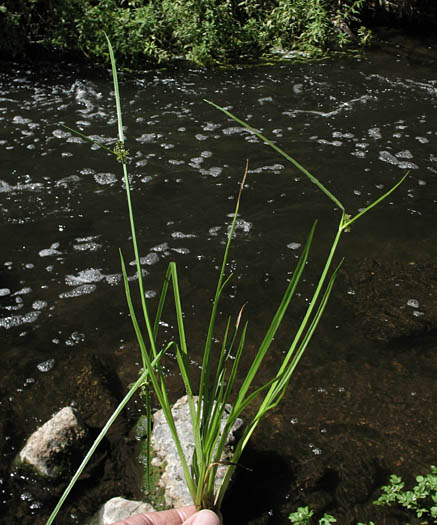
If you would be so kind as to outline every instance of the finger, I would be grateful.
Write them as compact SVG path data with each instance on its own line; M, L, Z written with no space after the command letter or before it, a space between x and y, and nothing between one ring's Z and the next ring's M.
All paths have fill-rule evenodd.
M217 514L210 510L201 510L190 517L185 521L184 521L182 525L221 525L220 519Z
M139 514L113 524L114 525L181 525L191 516L196 512L196 507L192 505L188 506L164 511Z

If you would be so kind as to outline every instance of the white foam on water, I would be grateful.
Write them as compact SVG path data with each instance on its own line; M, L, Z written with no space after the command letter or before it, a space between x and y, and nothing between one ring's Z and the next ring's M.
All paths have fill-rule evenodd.
M100 269L91 268L79 272L77 276L73 275L66 275L65 280L66 284L70 286L74 286L98 282L104 279L104 275L101 273Z
M155 252L151 252L145 256L140 258L140 264L143 265L151 265L155 264L160 261L159 260L159 256ZM132 267L136 265L136 261L134 260L129 263Z
M54 368L55 364L55 360L56 359L52 358L37 364L37 368L40 372L44 373L48 372Z
M19 326L23 324L31 323L35 321L40 315L40 311L33 311L26 314L19 315L15 315L0 319L0 327L8 329Z
M14 188L11 186L6 182L4 180L0 180L0 193L5 192L9 192Z
M171 250L177 253L182 254L189 254L190 252L191 251L187 248L179 247L181 248L171 248Z
M176 231L178 232L172 232L171 234L172 238L177 239L194 238L197 236L194 234L186 234L182 232Z
M42 310L47 307L48 302L41 300L37 300L33 302L32 305L33 310Z
M102 247L103 246L99 244L91 241L92 242L86 242L78 244L73 245L73 249L77 251L96 251Z
M151 251L158 252L164 252L169 249L169 247L168 243L164 242L151 248Z
M56 242L52 244L50 248L39 251L39 255L42 257L50 256L59 255L62 253L56 249L59 248L60 244L59 242Z
M410 299L407 301L407 305L415 309L419 308L419 301L415 299Z
M117 182L117 178L115 174L111 173L96 173L98 174L94 174L94 178L97 183L101 185L106 185L113 184Z
M63 299L65 298L69 298L78 297L87 294L93 293L96 289L96 285L92 284L85 284L83 285L78 287L73 289L73 290L59 294L59 298Z

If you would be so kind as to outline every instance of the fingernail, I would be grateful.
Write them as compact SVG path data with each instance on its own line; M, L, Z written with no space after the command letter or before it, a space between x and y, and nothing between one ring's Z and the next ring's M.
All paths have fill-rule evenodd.
M209 510L201 510L201 511L197 513L193 521L193 525L220 525L220 521L217 515L213 512Z

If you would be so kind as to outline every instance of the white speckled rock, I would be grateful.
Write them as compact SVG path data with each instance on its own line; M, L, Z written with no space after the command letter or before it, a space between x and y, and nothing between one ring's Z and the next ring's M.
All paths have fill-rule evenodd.
M127 500L120 497L114 497L103 505L98 514L98 518L91 523L98 525L110 525L118 521L126 519L132 515L154 511L154 508L150 504L137 501Z
M192 504L192 500L184 479L183 471L171 433L161 409L154 414L153 421L153 430L151 440L151 445L156 455L152 464L163 468L163 473L160 480L160 484L164 489L165 502L168 507L177 507ZM185 456L190 464L194 449L194 440L192 429L187 396L183 396L173 405L172 410L176 426ZM228 459L231 454L231 446L234 440L234 433L242 426L243 421L239 418L234 425L231 433L222 459ZM218 485L224 477L228 467L222 465L218 470L216 480ZM226 413L221 424L223 428L227 418Z
M76 411L71 407L65 407L39 428L29 437L24 447L19 454L18 458L20 462L32 466L36 473L46 477L55 478L62 474L69 474L69 463L68 456L72 449L77 449L78 445L86 438L88 433L86 428L80 419Z

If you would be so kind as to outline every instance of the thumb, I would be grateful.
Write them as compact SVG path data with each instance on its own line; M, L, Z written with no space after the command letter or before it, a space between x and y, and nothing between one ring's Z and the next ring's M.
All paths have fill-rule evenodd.
M195 514L190 517L185 521L184 521L182 525L221 525L221 521L217 514L210 510L205 510L205 509L195 513Z

